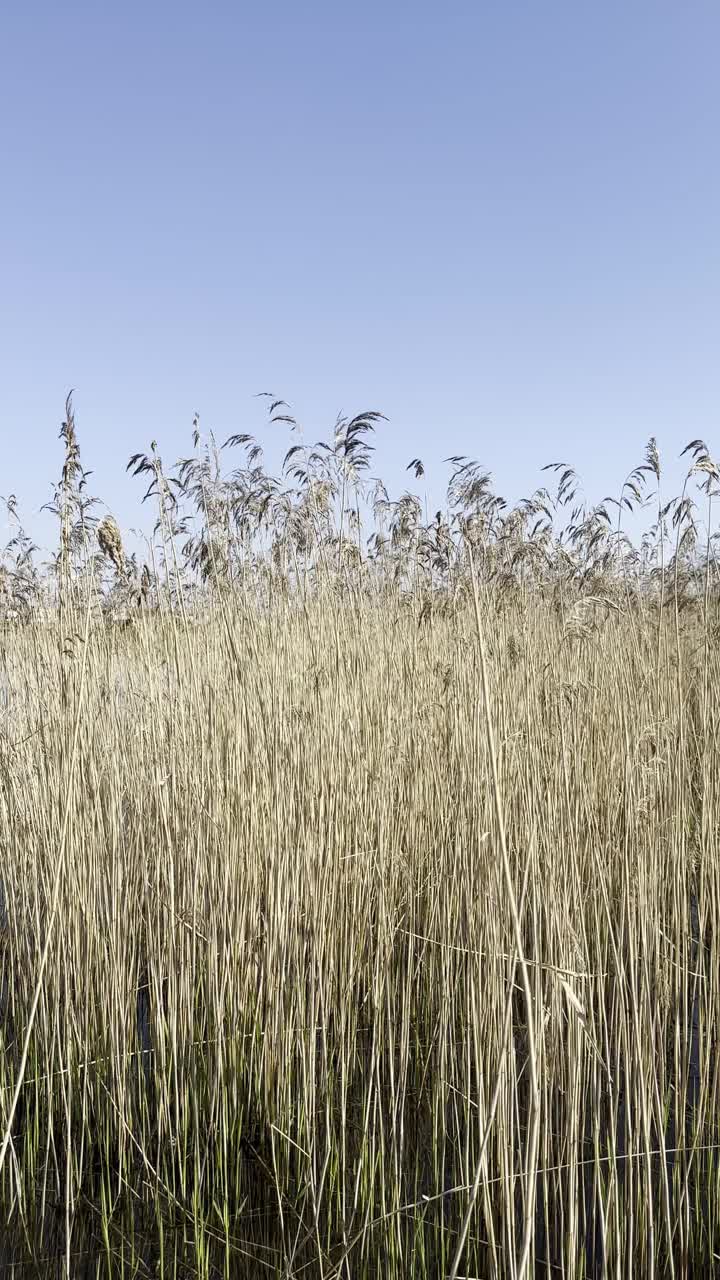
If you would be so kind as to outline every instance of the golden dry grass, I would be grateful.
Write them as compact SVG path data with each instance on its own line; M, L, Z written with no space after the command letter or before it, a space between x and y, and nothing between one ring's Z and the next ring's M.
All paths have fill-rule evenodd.
M300 606L279 598L267 611L225 603L201 626L145 613L122 635L75 620L60 644L57 625L30 624L5 635L6 699L0 722L0 835L5 902L0 1124L5 1133L0 1196L15 1259L58 1247L58 1274L80 1275L80 1255L104 1258L102 1274L161 1275L331 1277L664 1275L710 1266L717 1250L716 1123L720 1101L715 1041L720 1019L720 980L714 938L718 909L718 657L706 626L634 606L595 611L576 628L541 596L481 588L477 620L470 597L426 619L392 592L350 603L322 594ZM486 648L489 706L482 691L482 640ZM497 768L494 782L487 728L492 728Z

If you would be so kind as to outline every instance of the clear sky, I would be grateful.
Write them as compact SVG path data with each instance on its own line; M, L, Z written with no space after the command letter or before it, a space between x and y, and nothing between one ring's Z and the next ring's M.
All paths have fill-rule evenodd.
M378 467L400 491L409 459L421 455L441 496L442 458L453 452L477 457L494 472L499 490L514 497L535 487L542 463L567 458L582 472L591 498L615 491L653 433L669 456L698 434L720 450L720 75L720 7L715 0L476 0L472 3L287 3L19 1L2 6L0 317L2 493L16 492L32 526L62 461L58 432L66 390L73 386L82 452L97 491L125 525L138 523L139 484L123 474L128 456L156 439L167 462L188 451L193 412L220 436L261 426L264 412L254 393L268 389L290 400L312 440L330 428L338 411L381 409L391 418L380 434Z

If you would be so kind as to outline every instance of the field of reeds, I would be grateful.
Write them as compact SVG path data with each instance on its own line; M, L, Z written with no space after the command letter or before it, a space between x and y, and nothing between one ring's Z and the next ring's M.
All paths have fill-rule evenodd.
M130 550L124 532L90 499L70 402L62 429L64 461L51 506L58 523L57 551L45 566L8 501L15 529L4 554L0 606L0 1273L17 1276L368 1278L709 1276L720 1260L720 966L714 939L720 914L719 619L713 512L718 473L702 441L687 448L688 481L677 499L666 496L655 442L613 498L588 508L570 466L552 464L534 496L508 509L476 463L453 457L445 507L430 519L411 491L394 501L372 476L376 413L340 421L327 444L306 445L286 406L273 402L269 416L292 437L281 477L266 475L258 443L244 435L220 447L194 427L192 456L166 471L155 447L131 459L154 515L144 551Z

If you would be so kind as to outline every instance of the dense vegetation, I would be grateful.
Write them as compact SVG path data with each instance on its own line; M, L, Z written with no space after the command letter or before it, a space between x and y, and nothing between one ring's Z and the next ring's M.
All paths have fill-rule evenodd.
M294 438L280 480L265 474L257 442L235 436L244 464L226 476L222 450L195 429L192 456L167 473L155 448L130 460L158 519L144 555L128 553L118 525L91 500L68 402L63 470L51 505L59 524L58 552L46 566L20 526L4 554L0 724L0 838L2 851L0 1189L6 1263L33 1263L41 1275L364 1277L707 1275L720 1248L718 1174L720 975L714 937L720 912L717 598L712 513L718 474L702 441L688 447L688 481L679 499L666 500L655 442L614 499L587 509L570 466L551 468L552 485L508 511L477 464L454 457L445 509L430 520L412 493L393 501L371 474L375 413L340 422L329 444L306 446L285 405L272 401L270 417ZM636 546L623 531L640 507L653 513Z

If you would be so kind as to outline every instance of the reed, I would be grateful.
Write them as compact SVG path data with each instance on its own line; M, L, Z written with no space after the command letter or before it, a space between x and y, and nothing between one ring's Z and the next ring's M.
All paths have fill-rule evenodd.
M697 481L711 521L715 473L707 449L694 442L687 490L674 506L653 497L655 526L636 550L623 540L622 523L585 508L558 529L575 476L561 467L557 490L506 512L479 469L456 458L446 512L423 525L418 501L369 494L367 441L377 415L340 423L326 451L299 444L286 465L302 470L290 498L263 476L222 478L219 449L196 434L196 458L167 474L156 448L133 459L157 508L157 529L143 561L128 552L114 520L94 521L68 464L58 504L61 554L45 573L22 572L23 539L5 557L16 608L3 624L0 783L3 913L0 940L0 1199L7 1259L53 1275L353 1277L709 1275L717 1255L720 971L713 942L720 908L717 613L713 551L688 496ZM652 451L627 486L659 485Z

